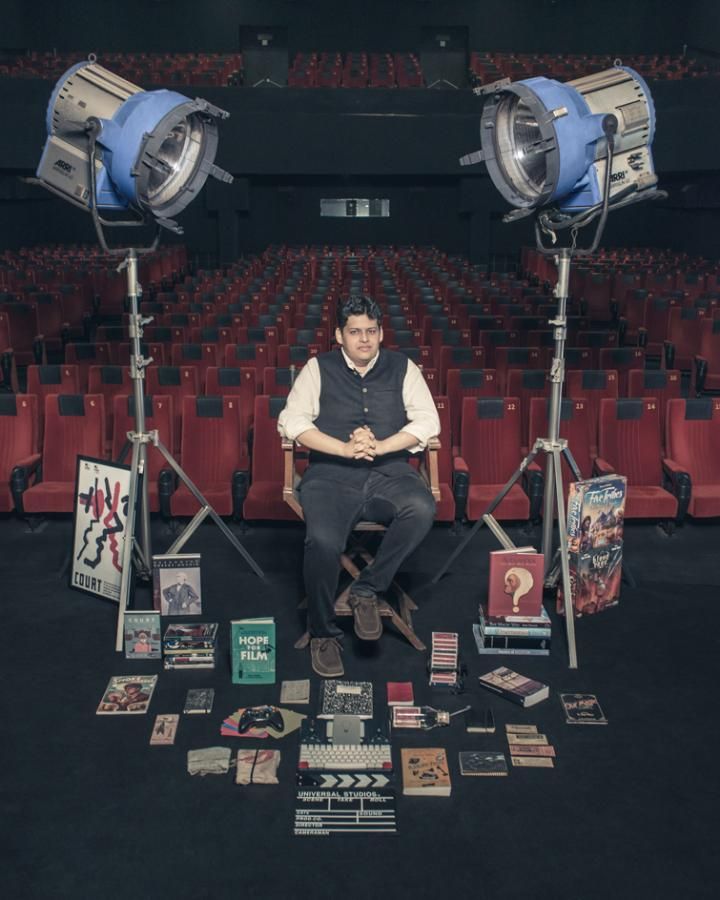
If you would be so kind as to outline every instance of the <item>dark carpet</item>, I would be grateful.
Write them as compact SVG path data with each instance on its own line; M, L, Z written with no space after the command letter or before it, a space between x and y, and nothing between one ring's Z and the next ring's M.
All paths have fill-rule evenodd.
M204 524L185 549L203 553L204 619L221 622L219 668L205 673L163 672L159 661L129 662L114 652L115 606L70 589L60 572L71 542L71 521L55 519L40 533L28 534L21 522L0 520L0 572L6 641L2 702L2 895L9 900L73 898L251 898L471 897L481 900L522 898L593 899L718 897L717 673L720 625L719 526L690 523L669 539L649 524L627 524L625 556L638 582L636 589L624 585L620 606L576 623L579 669L568 669L562 621L556 621L551 657L478 657L470 630L486 588L489 550L497 548L491 536L482 530L438 586L426 586L459 540L439 525L403 568L401 579L420 603L415 628L429 645L431 630L457 630L469 672L464 697L441 694L427 686L426 657L392 632L365 651L347 628L344 656L347 678L374 682L376 706L383 705L386 680L413 680L416 701L451 710L467 702L493 707L499 728L496 735L466 735L459 717L446 729L394 735L397 768L400 746L446 746L454 785L451 798L397 797L398 835L293 837L297 734L272 745L282 751L279 786L235 786L233 776L190 777L186 770L187 749L235 743L219 735L220 720L240 706L278 701L280 679L311 677L313 704L321 681L310 671L308 652L292 649L300 630L302 526L255 525L241 539L268 575L258 580L212 524ZM507 778L462 778L457 768L458 749L505 749L505 722L534 722L557 749L555 769L511 770ZM263 688L231 685L227 658L229 618L274 614L278 628L278 684ZM95 716L96 707L111 674L161 673L146 716ZM503 663L550 684L550 699L525 711L476 687L478 675ZM182 716L175 747L147 746L155 713L181 712L187 687L213 686L217 692L211 716ZM557 695L560 690L596 693L610 722L607 727L567 727ZM155 552L166 550L170 538L157 526ZM137 592L136 607L149 606L149 593Z

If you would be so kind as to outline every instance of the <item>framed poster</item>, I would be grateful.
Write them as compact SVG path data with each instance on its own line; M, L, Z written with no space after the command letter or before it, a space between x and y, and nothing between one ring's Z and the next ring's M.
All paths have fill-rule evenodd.
M78 456L74 501L73 551L70 575L70 586L88 593L119 602L123 549L126 530L131 467L88 457Z

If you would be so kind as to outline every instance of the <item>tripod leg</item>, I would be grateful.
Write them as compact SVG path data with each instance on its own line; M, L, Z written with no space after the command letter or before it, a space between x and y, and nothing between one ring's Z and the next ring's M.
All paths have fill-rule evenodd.
M545 575L549 570L552 558L555 500L556 489L555 478L555 458L553 452L546 452L545 490L543 500L543 517L541 549L544 555Z
M448 570L453 561L457 558L484 523L485 517L492 515L493 511L497 508L516 482L517 482L538 453L540 448L537 443L530 452L522 461L519 466L508 481L483 513L463 540L453 552L440 570L431 580L430 584L436 584Z
M554 459L555 488L562 573L563 593L568 648L569 666L572 670L578 667L576 650L574 624L574 611L572 601L569 567L569 558L567 538L565 508L562 483L561 462L560 450L556 448L552 451Z
M138 494L138 479L139 443L134 441L132 450L130 482L129 486L126 525L123 544L121 580L119 598L115 648L118 652L122 650L124 637L124 616L129 604L133 565L132 559L135 542L136 513Z
M209 514L228 540L242 556L255 573L261 578L265 577L263 571L234 535L175 460L161 441L157 440L156 445L174 471L188 488L202 508L172 545L169 552L175 552L182 547L205 516Z

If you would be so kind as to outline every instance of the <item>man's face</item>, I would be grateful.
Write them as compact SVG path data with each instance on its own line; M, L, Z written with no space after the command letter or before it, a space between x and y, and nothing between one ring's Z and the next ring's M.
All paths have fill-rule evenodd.
M376 320L370 319L366 314L350 316L344 327L336 329L336 339L355 366L363 369L377 353L382 339L382 328Z

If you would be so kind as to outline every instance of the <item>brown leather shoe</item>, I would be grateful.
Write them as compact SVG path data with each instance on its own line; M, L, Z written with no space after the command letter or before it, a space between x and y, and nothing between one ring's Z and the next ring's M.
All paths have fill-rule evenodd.
M354 594L351 590L348 601L354 617L354 630L359 639L371 641L377 640L382 636L383 628L376 595L370 595Z
M312 669L320 676L330 678L344 676L344 669L341 659L341 644L336 638L328 637L312 638L310 644Z

